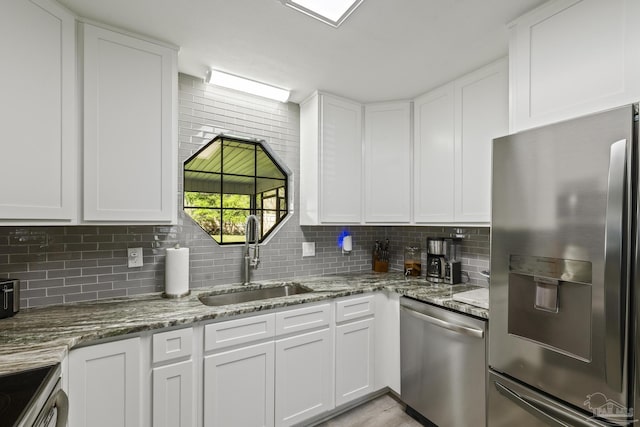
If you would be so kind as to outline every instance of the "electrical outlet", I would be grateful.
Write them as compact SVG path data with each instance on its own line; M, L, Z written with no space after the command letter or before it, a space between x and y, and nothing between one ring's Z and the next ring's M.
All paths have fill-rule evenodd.
M302 256L304 257L308 257L315 256L315 242L303 242L302 245Z
M143 248L128 248L128 267L130 268L135 267L139 267L143 266Z

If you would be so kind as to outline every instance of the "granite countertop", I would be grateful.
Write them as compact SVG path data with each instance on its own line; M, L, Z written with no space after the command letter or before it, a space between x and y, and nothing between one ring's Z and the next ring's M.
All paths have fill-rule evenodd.
M203 293L232 291L242 285L217 286L213 288L193 289L190 296L177 299L162 298L160 293L137 296L28 309L23 310L13 317L0 320L0 374L23 370L60 362L72 347L100 339L225 317L380 290L395 291L399 294L483 318L488 319L488 310L451 300L453 294L477 288L471 285L431 285L422 278L405 280L401 273L360 273L263 282L248 286L255 288L277 286L285 282L296 282L312 289L310 293L217 307L206 306L197 299Z

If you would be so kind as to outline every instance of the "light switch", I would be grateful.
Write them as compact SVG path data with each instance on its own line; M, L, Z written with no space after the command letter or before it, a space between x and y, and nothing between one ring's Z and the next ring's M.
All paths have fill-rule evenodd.
M135 267L139 267L143 266L143 248L128 248L128 267L130 268Z
M308 257L315 256L315 242L303 242L302 245L302 256L304 257Z

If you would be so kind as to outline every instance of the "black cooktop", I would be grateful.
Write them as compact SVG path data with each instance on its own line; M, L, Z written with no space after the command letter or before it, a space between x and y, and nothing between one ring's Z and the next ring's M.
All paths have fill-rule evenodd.
M47 381L49 377L56 369L56 365L8 374L0 376L0 427L12 427L21 419L36 398L40 393L40 389L46 386Z

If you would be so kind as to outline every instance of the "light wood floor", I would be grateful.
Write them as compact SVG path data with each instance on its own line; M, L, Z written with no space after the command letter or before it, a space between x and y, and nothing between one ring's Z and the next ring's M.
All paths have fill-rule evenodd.
M422 427L419 423L404 412L404 406L389 395L384 395L357 407L317 426L318 427Z

